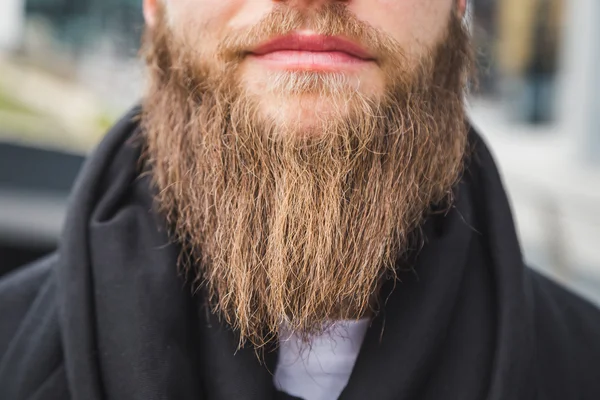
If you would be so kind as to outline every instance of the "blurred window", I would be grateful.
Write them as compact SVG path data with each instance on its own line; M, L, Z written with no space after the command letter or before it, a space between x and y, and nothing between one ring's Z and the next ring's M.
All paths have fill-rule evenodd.
M496 100L498 106L506 111L506 118L519 122L534 124L553 123L556 118L556 96L558 80L558 68L564 21L563 0L475 0L474 4L475 32L474 38L477 45L480 80L479 95L483 97Z

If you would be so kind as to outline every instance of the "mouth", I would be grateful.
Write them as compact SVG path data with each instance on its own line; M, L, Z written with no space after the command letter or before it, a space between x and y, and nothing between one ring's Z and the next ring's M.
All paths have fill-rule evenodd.
M289 35L275 38L259 45L248 53L248 57L261 63L270 68L289 70L334 72L359 68L369 63L375 62L374 56L366 49L351 40L337 36L320 35L309 32L296 32Z

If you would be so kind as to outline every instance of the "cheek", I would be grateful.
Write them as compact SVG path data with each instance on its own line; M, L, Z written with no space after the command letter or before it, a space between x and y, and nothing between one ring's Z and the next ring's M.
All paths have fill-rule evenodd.
M172 28L177 29L184 29L192 33L210 29L209 33L215 32L225 26L232 17L242 0L165 0L167 12L170 18Z
M364 21L395 39L410 55L416 56L422 54L438 42L445 31L454 0L364 0L350 3L350 8L358 18Z
M173 16L174 21L192 29L200 27L210 28L215 33L228 29L243 26L247 26L258 21L269 9L269 2L260 2L252 0L165 0L168 4L167 8Z
M175 33L181 36L187 42L211 56L211 52L216 51L216 47L225 34L234 29L245 28L254 25L272 9L272 2L268 1L246 0L163 0L168 3L167 9L171 27Z
M214 52L218 37L219 31L226 23L230 17L231 7L235 5L236 1L218 0L164 0L166 4L166 17L173 34L193 52L199 58L204 58Z

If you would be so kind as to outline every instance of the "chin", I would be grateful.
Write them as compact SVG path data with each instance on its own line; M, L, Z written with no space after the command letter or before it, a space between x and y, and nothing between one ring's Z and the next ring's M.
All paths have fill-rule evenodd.
M246 89L242 92L256 104L263 120L273 124L277 131L283 132L287 135L306 136L318 136L325 126L329 126L333 123L345 120L355 111L367 102L381 98L386 88L378 71L364 71L360 74L334 73L319 73L307 71L259 71L246 70L240 83Z
M261 68L251 63L244 65L241 69L241 84L252 93L262 96L268 95L274 97L310 96L331 97L349 97L359 94L370 97L379 95L385 87L383 73L373 62L355 70L333 70L329 71L317 70L292 70Z
M267 120L271 121L284 132L297 132L297 134L302 136L306 135L311 136L318 135L322 127L332 122L332 120L341 120L348 116L349 112L349 108L347 99L335 98L331 96L323 95L295 95L284 98L264 99L261 103L262 114Z

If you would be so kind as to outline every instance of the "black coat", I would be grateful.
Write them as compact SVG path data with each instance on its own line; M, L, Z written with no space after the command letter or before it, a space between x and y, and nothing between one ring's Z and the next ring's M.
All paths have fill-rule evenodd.
M236 336L204 309L201 294L194 297L184 279L176 273L177 247L169 242L160 218L154 213L149 178L138 173L140 145L130 138L138 131L137 108L118 123L87 162L74 189L64 233L57 253L19 270L0 281L0 400L76 399L81 400L182 399L199 400L264 400L290 397L275 391L269 371L276 363L277 352L270 353L262 367L249 347L236 352ZM491 155L476 134L469 134L473 152L463 178L456 188L456 204L448 214L429 217L424 226L426 245L416 257L413 272L402 273L394 291L390 282L384 289L389 300L368 331L348 385L340 397L344 400L432 399L478 399L501 400L532 399L600 399L600 312L588 303L523 265L509 206Z

